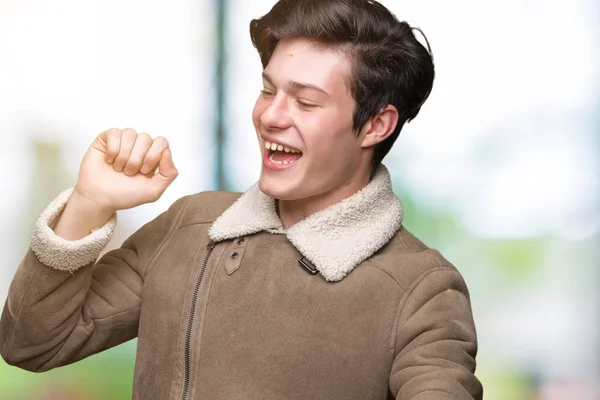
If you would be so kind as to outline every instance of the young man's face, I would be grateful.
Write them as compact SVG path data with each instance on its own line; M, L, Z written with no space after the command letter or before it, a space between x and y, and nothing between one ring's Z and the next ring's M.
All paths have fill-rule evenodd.
M333 198L353 186L354 182L369 173L369 157L361 146L362 138L353 132L353 112L355 103L345 81L350 73L350 61L342 54L302 39L280 41L263 73L263 91L257 99L253 113L253 121L264 158L259 186L264 193L281 200L308 200L321 197ZM270 149L265 148L271 142Z

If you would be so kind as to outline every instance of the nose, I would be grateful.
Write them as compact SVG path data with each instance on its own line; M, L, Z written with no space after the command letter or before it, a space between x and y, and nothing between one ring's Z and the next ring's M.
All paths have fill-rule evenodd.
M290 116L286 98L282 95L276 95L269 103L260 115L260 122L267 130L286 130L291 124L292 120Z

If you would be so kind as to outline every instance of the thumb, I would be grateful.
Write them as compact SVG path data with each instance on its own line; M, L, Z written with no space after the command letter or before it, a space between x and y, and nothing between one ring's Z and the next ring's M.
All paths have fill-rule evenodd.
M159 161L158 171L151 179L154 183L163 185L167 185L171 183L178 175L178 171L173 163L171 151L168 147L163 152Z

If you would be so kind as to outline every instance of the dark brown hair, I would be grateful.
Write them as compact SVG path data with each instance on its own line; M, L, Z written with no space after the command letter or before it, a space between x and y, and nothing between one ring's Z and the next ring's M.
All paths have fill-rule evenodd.
M391 148L405 123L415 118L431 91L434 78L433 56L416 38L409 24L398 20L387 8L373 0L279 0L266 16L250 21L250 31L251 39L260 56L263 68L267 66L278 42L285 39L305 38L341 51L349 57L353 65L351 75L348 79L349 88L356 104L353 117L353 128L357 133L368 121L389 104L395 106L399 113L399 121L392 134L374 148L373 165L378 165Z

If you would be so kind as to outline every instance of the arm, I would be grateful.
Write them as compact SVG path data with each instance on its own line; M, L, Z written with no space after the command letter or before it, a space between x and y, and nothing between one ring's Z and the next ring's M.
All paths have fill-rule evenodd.
M429 400L433 399L456 400L482 400L483 388L474 374L476 365L477 339L467 288L461 276L455 269L440 267L429 271L420 278L407 293L402 304L396 332L396 355L390 377L390 389L397 400Z
M95 263L98 256L107 244L114 230L116 222L115 216L106 224L80 240L68 241L56 235L51 228L56 217L62 212L71 192L66 191L49 205L40 218L32 235L31 247L24 258L11 284L0 322L0 353L7 363L32 371L43 371L74 362L136 337L144 277L155 253L166 241L177 223L185 201L180 199L166 212L142 227L124 242L121 248L109 252Z

